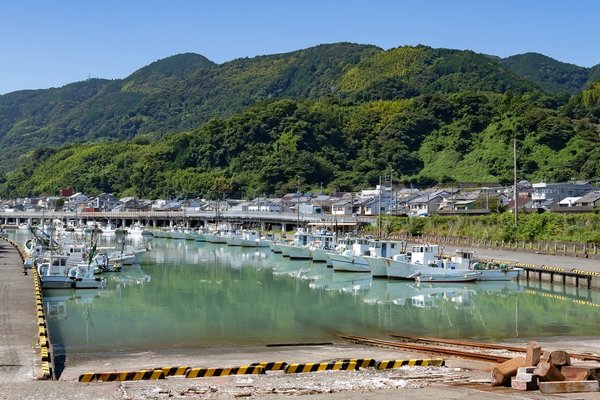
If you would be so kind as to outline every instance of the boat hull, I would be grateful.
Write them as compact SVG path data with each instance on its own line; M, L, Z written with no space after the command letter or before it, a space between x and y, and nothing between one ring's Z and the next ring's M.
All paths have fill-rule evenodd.
M452 273L430 274L421 274L415 277L416 283L455 283L474 282L478 279L479 273L475 272L476 271L470 272L465 271L460 273Z
M371 270L371 274L373 278L388 278L387 268L387 264L386 262L388 259L380 257L365 257L369 265Z
M364 257L356 256L349 256L340 254L328 253L329 261L332 265L334 271L355 272L370 273L370 267L368 263Z
M46 276L42 278L41 283L43 289L97 289L103 287L103 282L99 277L98 279L92 278L76 279L65 276Z

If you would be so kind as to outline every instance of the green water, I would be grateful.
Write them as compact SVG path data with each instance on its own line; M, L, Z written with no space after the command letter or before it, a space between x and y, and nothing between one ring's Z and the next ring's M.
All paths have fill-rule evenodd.
M141 265L125 267L121 273L105 274L108 283L105 289L88 291L84 290L47 291L44 296L48 324L54 346L67 352L133 351L150 349L216 347L338 341L336 333L384 337L389 332L394 332L451 338L502 339L560 336L592 336L600 330L600 292L538 283L495 282L491 283L421 285L400 281L372 280L370 275L334 272L323 264L290 260L267 249L254 250L181 240L156 239L152 241L153 250L145 255Z

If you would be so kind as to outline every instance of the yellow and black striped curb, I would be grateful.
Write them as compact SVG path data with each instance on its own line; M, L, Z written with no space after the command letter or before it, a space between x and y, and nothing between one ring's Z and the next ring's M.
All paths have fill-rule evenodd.
M599 276L600 274L600 273L596 272L588 271L577 269L573 269L572 272L574 273L583 274L581 275Z
M168 367L158 368L154 370L162 370L164 373L166 377L173 376L185 376L187 373L191 368L188 366L181 366L177 367Z
M543 265L539 268L546 270L548 270L560 272L565 272L565 268L559 267L549 266Z
M41 379L52 379L52 362L51 358L50 345L43 304L41 287L37 270L33 269L35 300L37 316L37 320L40 351L40 357L42 362L41 367Z
M341 362L352 362L356 363L358 368L366 368L375 367L375 366L377 362L375 359L367 358L365 359L343 359L338 361Z
M441 367L445 365L445 359L410 359L408 360L386 360L380 361L376 364L375 368L379 370L385 369L389 369L398 368L405 366L432 366Z
M43 361L41 365L41 379L51 379L52 377L50 362L48 361Z
M241 367L221 368L192 368L186 372L186 378L209 377L223 376L234 375L257 374L265 374L265 369L261 366L239 366Z
M293 364L288 365L285 370L285 373L295 373L316 372L330 370L338 371L339 370L357 370L358 366L356 362L350 362L336 361L338 362L320 363L315 363Z
M283 361L277 361L275 362L259 362L250 364L250 366L262 366L265 370L266 371L283 371L288 365L288 363Z
M105 382L116 381L148 380L165 379L165 374L162 370L159 369L155 370L149 370L131 371L115 372L93 373L85 373L79 376L79 382L86 382L101 381Z
M539 268L534 264L527 264L519 262L515 263L515 266L525 268Z
M574 268L570 270L570 271L563 267L552 266L544 265L539 266L532 264L528 264L516 262L514 266L525 268L540 270L559 272L569 272L589 276L600 276L600 272L587 271L585 270Z

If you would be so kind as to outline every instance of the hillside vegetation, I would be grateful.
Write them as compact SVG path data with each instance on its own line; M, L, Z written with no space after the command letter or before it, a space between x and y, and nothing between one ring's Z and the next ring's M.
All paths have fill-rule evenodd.
M550 93L491 57L465 51L406 46L385 51L373 46L339 43L281 54L241 59L218 65L197 54L184 54L157 61L141 69L124 80L89 80L54 89L14 92L0 97L0 144L8 157L1 157L0 196L11 197L35 194L55 194L66 185L90 193L108 192L152 197L242 194L278 194L295 190L299 177L304 190L323 186L330 190L352 190L374 185L382 174L394 169L395 179L417 184L450 183L455 181L511 182L513 139L518 141L519 179L558 181L573 179L596 179L600 174L600 149L597 126L600 108L597 82L570 99L563 95Z

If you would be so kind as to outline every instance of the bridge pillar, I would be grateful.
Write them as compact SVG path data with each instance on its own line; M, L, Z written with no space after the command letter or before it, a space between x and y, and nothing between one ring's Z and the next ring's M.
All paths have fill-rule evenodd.
M121 222L121 226L123 229L127 226L126 224L126 220L124 217Z
M152 223L153 228L156 228L157 226L157 221L158 220L154 219L153 218Z

